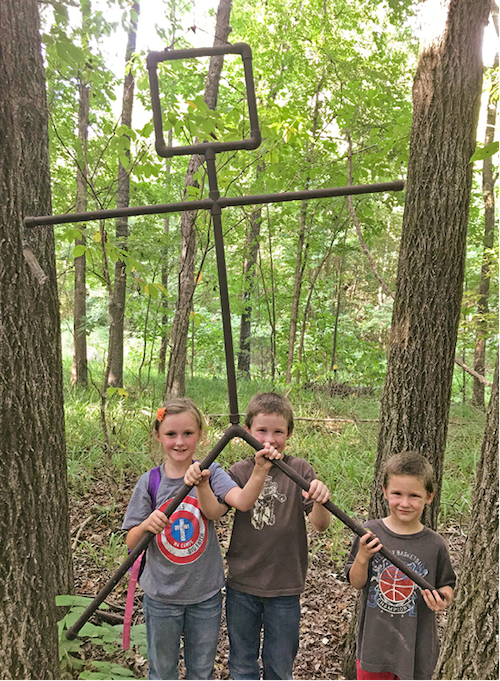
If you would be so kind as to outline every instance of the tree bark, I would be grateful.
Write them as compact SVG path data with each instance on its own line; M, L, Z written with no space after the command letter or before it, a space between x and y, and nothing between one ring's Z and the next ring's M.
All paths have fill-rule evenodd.
M169 336L167 328L168 322L168 300L165 294L161 303L162 313L162 329L161 342L159 354L159 374L165 374L166 360ZM168 291L170 266L169 255L170 215L166 214L164 218L163 225L164 241L165 245L164 249L164 256L162 264L162 286ZM167 192L166 201L170 201L169 193L170 185L171 165L169 162L166 166L166 186ZM168 132L168 146L172 146L173 136L171 128Z
M22 221L25 216L51 214L47 102L39 29L38 7L36 0L3 0L0 4L0 157L0 434L0 677L6 679L59 679L57 615L54 596L72 591L72 575L66 469L59 307L57 288L53 232L51 228L38 228L23 234Z
M75 277L74 288L74 347L71 377L71 383L87 387L88 383L87 362L86 303L86 256L84 252L81 256L75 257L74 268ZM79 81L78 141L77 156L77 170L76 183L77 187L75 212L83 212L87 210L87 180L88 174L87 151L90 99L90 85L81 77ZM76 239L75 246L85 245L85 235L82 233L82 239Z
M251 218L250 229L245 246L246 255L243 266L243 287L242 296L244 307L241 317L238 362L238 373L249 381L251 377L250 367L251 361L251 325L252 309L251 300L255 286L257 258L259 247L259 238L262 221L262 209L260 207L252 213Z
M170 342L170 354L164 395L172 395L183 396L185 392L187 348L190 315L194 293L196 285L194 272L196 251L196 239L195 224L197 215L197 211L184 211L181 217L181 257L178 282L178 295ZM210 109L214 110L216 106L220 79L223 63L223 56L213 56L210 60L208 73L205 86L204 101ZM220 0L217 12L214 46L226 44L231 30L229 23L232 4L232 0ZM193 155L190 159L185 180L185 200L187 187L197 185L193 177L203 162L203 156Z
M123 387L124 338L125 303L126 293L126 263L119 258L115 264L114 286L109 306L110 330L108 351L110 355L110 362L109 385L116 387ZM124 81L122 112L122 124L131 127L135 80L130 63L136 48L137 27L140 8L140 2L134 0L130 17L130 26L125 57L126 69ZM119 160L118 170L117 208L128 207L130 192L130 172ZM129 233L127 216L116 219L116 233L117 247L122 250L126 250ZM126 150L126 155L130 161L130 151Z
M461 304L465 259L465 249L472 176L471 157L474 152L482 82L482 35L488 16L490 0L447 0L444 13L437 13L437 1L428 0L423 6L429 34L422 40L413 90L413 121L411 134L406 201L403 222L387 373L382 400L377 454L369 517L383 517L386 513L382 492L382 471L385 460L394 453L407 449L421 452L430 460L435 472L436 493L433 503L424 515L424 522L435 529L437 524L457 333ZM439 15L445 19L445 25L438 21Z
M392 454L404 450L417 450L429 459L434 468L436 493L433 503L423 516L423 522L435 529L437 525L453 372L465 263L465 249L472 176L470 160L475 148L475 136L480 103L482 76L482 33L488 17L490 0L478 0L473 4L465 0L448 0L437 7L439 0L428 0L422 6L427 15L423 17L429 33L422 39L413 90L414 113L410 142L407 189L392 321L390 351L382 400L377 451L369 512L370 517L384 517L388 512L382 496L383 465ZM357 623L353 616L344 654L343 674L349 679L356 678L353 636ZM440 16L446 17L446 26L439 22Z
M494 244L495 214L495 205L493 167L493 162L491 157L483 161L483 172L482 176L484 208L485 212L484 221L485 225L483 261L481 269L479 287L479 296L477 308L477 327L474 360L474 370L481 375L485 375L485 360L488 325L486 317L489 309L488 303L492 262L492 251ZM496 92L491 88L488 102L487 123L485 137L485 147L494 141L497 108L498 86L498 76L496 83ZM484 408L484 384L474 377L473 385L472 404L480 408ZM494 66L498 72L499 61L497 53Z
M498 414L499 409L498 358L480 459L477 470L469 532L459 571L454 599L448 615L448 619L434 676L435 679L499 679L498 618L499 555L498 512L499 493L498 482L498 449L499 445Z
M306 262L306 258L304 255L304 247L306 226L307 208L307 201L302 201L299 222L296 262L290 321L289 334L289 342L287 358L287 365L285 383L291 383L295 341L299 310L300 297L304 271Z

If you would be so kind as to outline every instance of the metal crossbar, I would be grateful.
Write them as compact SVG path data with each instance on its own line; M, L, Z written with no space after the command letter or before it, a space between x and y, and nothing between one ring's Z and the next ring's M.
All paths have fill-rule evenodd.
M235 367L222 223L222 211L225 207L270 204L291 201L404 190L404 183L399 181L376 184L328 188L237 197L220 197L215 159L218 152L243 149L250 150L258 148L261 141L253 77L251 48L245 42L232 45L195 49L170 50L149 53L147 61L151 91L156 152L163 158L195 154L204 155L208 177L209 197L204 199L174 203L101 210L51 216L26 217L23 224L28 228L39 226L83 222L108 218L202 210L210 210L214 232L226 364L230 425L223 436L201 464L201 469L207 469L234 436L243 439L257 451L263 446L240 425ZM243 61L245 82L250 124L250 137L241 140L227 142L209 141L186 146L172 147L165 145L158 81L157 68L160 62L228 54L239 54ZM67 638L74 639L83 625L104 600L135 560L150 542L154 535L148 532L101 590L78 620L66 633ZM435 588L384 547L381 553L424 590ZM367 532L333 503L329 501L324 504L327 509L361 537ZM309 483L283 461L277 460L272 462L304 490L309 491ZM193 487L184 485L164 512L168 518L172 514Z

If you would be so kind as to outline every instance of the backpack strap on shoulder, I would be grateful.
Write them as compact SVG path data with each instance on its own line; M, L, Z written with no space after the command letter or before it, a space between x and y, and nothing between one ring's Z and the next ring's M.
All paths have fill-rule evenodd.
M143 551L136 559L131 569L125 609L123 633L122 646L123 650L128 650L130 646L131 621L133 612L136 584L144 568L146 560L146 551ZM151 499L151 511L154 511L156 507L157 494L161 479L161 465L150 470L148 486L148 492Z

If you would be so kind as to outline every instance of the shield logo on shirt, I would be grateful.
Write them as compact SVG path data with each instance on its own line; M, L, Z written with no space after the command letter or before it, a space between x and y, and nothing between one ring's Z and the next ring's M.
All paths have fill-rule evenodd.
M196 498L187 496L171 516L173 523L162 532L156 536L157 544L162 554L170 561L177 564L186 564L196 561L202 554L205 549L208 537L208 522L200 509ZM169 499L160 506L159 510L163 511L167 508L172 499Z

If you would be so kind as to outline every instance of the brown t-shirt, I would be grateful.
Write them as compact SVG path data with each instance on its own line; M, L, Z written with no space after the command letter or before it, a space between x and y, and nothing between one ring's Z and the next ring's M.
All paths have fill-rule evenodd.
M357 644L357 655L363 670L370 672L391 672L401 679L431 679L437 660L439 647L435 614L425 604L419 588L384 557L377 553L370 559L367 585L362 589ZM403 535L392 532L380 518L363 523L363 527L370 529L380 540L382 544L438 589L444 586L455 586L455 576L445 541L439 534L426 527L416 534ZM359 547L359 537L355 537L345 568L347 576L355 558Z
M252 509L247 512L236 511L230 545L226 557L228 565L227 584L235 590L262 597L271 597L297 595L303 591L307 569L308 559L307 537L304 514L312 510L313 502L303 497L301 488L279 469L273 466L268 473L262 491ZM252 457L235 463L229 470L230 476L243 488L252 473L256 460ZM309 482L316 478L314 471L308 462L303 459L285 455L283 460Z

